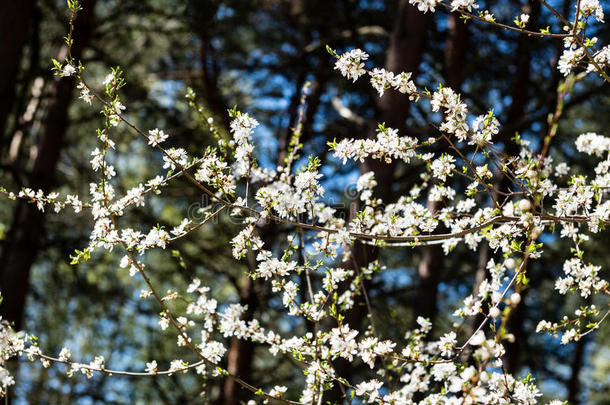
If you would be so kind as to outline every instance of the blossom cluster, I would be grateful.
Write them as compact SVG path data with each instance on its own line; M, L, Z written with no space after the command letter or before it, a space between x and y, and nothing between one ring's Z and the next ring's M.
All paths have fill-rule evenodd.
M415 150L418 144L417 139L410 137L402 137L398 136L398 130L380 125L377 131L377 135L376 139L355 140L348 138L342 140L338 143L334 142L330 145L333 151L334 156L341 159L344 163L349 159L356 160L362 162L369 157L390 163L394 159L399 159L407 163L416 155Z
M325 392L338 385L364 403L391 404L536 404L542 394L531 377L519 378L504 372L505 344L516 339L506 329L511 312L522 303L522 292L527 286L527 263L544 256L541 234L558 224L560 237L574 244L574 255L564 260L563 275L554 281L559 294L574 292L586 299L610 292L608 282L602 278L601 266L586 261L583 248L591 234L600 232L610 221L610 205L605 188L610 187L610 137L586 132L575 140L575 150L599 159L594 178L571 172L567 164L532 150L527 140L519 140L519 154L506 157L494 145L501 126L493 111L473 118L463 97L455 90L441 84L435 92L418 90L410 73L364 68L369 54L355 48L337 57L335 69L352 82L367 74L380 98L387 90L407 94L413 101L428 100L430 112L443 114L436 132L426 140L399 135L399 130L380 124L374 136L364 139L346 138L328 143L335 158L345 164L373 159L419 171L420 182L394 201L383 201L374 191L382 180L372 171L362 173L354 185L359 197L359 207L346 219L325 198L323 161L313 156L301 165L296 146L283 163L273 170L258 168L253 138L258 122L248 114L230 110L229 140L222 139L195 157L183 149L163 146L170 137L161 129L139 130L130 122L118 93L123 81L117 68L105 78L106 97L99 96L81 80L81 98L88 104L97 99L103 104L104 126L96 132L100 145L91 152L90 164L100 181L90 184L88 198L24 189L17 194L0 190L11 199L20 198L34 203L41 210L52 205L56 213L70 205L76 212L87 211L94 220L87 247L73 256L74 265L89 259L94 250L106 255L120 251L119 267L145 280L147 287L139 297L155 300L159 308L158 328L174 332L177 346L189 349L200 361L192 364L182 359L149 360L143 367L145 376L190 372L218 377L230 375L222 366L229 338L258 342L271 355L291 357L302 375L298 400L302 403L320 403ZM484 262L485 276L462 300L452 314L458 320L484 319L467 333L450 326L435 338L430 320L418 316L415 327L403 332L401 339L385 339L375 328L367 286L386 269L382 256L361 262L353 250L369 245L379 247L440 245L447 256L460 245L474 251L485 241L491 254ZM149 250L167 249L226 210L237 225L231 243L233 260L248 260L250 277L268 285L285 315L315 326L302 334L282 331L270 319L245 316L250 308L235 301L220 302L217 293L196 277L184 291L170 290L163 295L146 276L156 264L145 261ZM119 220L132 207L146 207L148 200L179 174L221 208L213 211L206 205L204 219L197 223L188 218L179 218L171 230L159 225L145 229ZM21 353L47 367L53 362L69 364L67 375L102 373L131 375L126 371L109 370L102 355L87 364L71 361L71 351L64 347L56 358L43 353L33 338L29 342L0 320L0 395L15 382L5 369L7 359ZM117 152L110 132L124 124L161 157L157 163L159 174L121 193L113 184L118 173L112 163ZM577 340L586 333L574 327L587 317L600 317L601 312L593 305L581 308L574 319L559 323L542 320L537 328L554 334L563 329L562 344ZM587 56L577 29L563 40L567 48L559 62L559 70L567 74ZM375 377L351 382L339 374L338 358L371 370ZM275 246L263 240L261 230L269 219L286 225L288 236ZM358 330L345 320L347 312L362 304L363 297L368 312L367 325ZM603 21L603 10L596 0L581 1L580 19ZM268 399L287 400L288 388L277 384L267 392L254 388L253 392ZM457 12L470 12L480 6L472 0L454 0L444 5ZM422 12L432 11L443 2L435 0L409 0ZM81 70L70 63L55 65L61 76L79 76ZM502 177L515 186L507 194L490 180ZM603 50L594 55L598 64L609 58ZM522 30L530 17L522 14L518 26ZM480 18L492 22L494 16L485 10ZM254 386L231 375L247 390ZM391 373L397 378L390 384L384 377ZM599 318L590 329L596 329L606 317ZM168 362L167 370L159 370L161 361ZM179 299L181 306L169 305Z

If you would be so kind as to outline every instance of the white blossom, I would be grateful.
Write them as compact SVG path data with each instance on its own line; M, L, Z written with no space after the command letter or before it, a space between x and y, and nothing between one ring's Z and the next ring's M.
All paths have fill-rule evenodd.
M157 128L148 131L149 134L148 139L148 144L151 145L155 146L161 143L167 139L168 135L164 133L164 131Z
M369 58L369 55L365 52L359 49L354 49L341 55L335 64L334 69L339 70L342 75L354 82L361 76L366 73L363 62Z

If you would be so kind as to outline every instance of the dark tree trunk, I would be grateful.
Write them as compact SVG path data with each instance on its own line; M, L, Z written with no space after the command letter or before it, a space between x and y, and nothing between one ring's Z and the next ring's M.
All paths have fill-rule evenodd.
M254 346L253 342L232 338L227 357L229 372L247 381L251 372ZM298 109L301 96L301 91L305 78L304 70L299 76L292 101L288 109L289 123L288 128L282 129L278 135L278 144L277 165L282 164L286 154L289 138L292 133L291 129L296 125L298 114ZM311 126L327 81L328 75L321 66L312 84L306 112L303 124L307 128ZM251 320L257 304L257 299L253 281L245 274L242 279L243 286L240 292L240 300L243 305L248 305L248 310L245 315L245 320ZM232 378L227 378L224 383L223 394L223 401L225 405L237 404L247 399L244 390ZM266 245L270 245L275 234L275 224L268 224L261 232ZM300 291L306 291L303 287Z
M587 337L583 337L578 341L574 343L574 356L571 365L571 374L569 380L567 381L568 397L567 397L569 405L577 405L581 403L580 398L580 374L583 364Z
M28 41L28 35L33 5L33 0L5 0L0 3L0 45L0 54L4 58L0 66L0 139L5 140L5 130L8 118L13 109L17 79L22 57L22 52Z
M40 38L41 12L38 3L34 2L31 11L29 34L29 39L26 47L28 55L27 62L23 60L21 66L21 72L17 78L18 84L11 113L14 118L10 126L7 124L4 130L4 138L0 137L0 155L5 156L8 148L8 159L2 162L11 169L16 184L20 186L25 183L18 174L23 170L13 164L19 157L21 144L28 132L30 125L34 122L42 91L47 78L52 76L51 71L45 69L45 74L40 73L40 53L41 43Z
M506 352L504 364L508 373L513 374L517 372L520 364L520 357L526 342L524 341L527 337L523 329L523 324L526 314L526 307L524 304L528 289L521 292L521 302L513 308L507 323L507 330L514 335L514 341L505 343Z
M516 52L517 56L515 82L513 88L511 105L507 114L506 125L512 127L512 123L521 121L526 111L531 85L531 71L532 43L528 37L523 36L519 38ZM526 337L523 328L523 324L526 315L525 298L526 290L521 293L523 297L518 305L514 308L508 321L507 330L515 336L513 343L506 343L505 364L509 373L513 374L517 372L520 364L520 358L522 350L525 344L524 340ZM527 10L523 10L530 14L530 29L536 25L540 12L540 5L538 1L531 0L526 4ZM510 156L517 156L519 149L518 145L510 140L512 133L503 132L500 139L505 145L505 152ZM504 180L504 187L508 187L508 181ZM523 271L528 272L527 263ZM515 128L519 132L523 128Z
M297 124L299 107L302 94L303 86L305 85L307 72L303 69L299 69L295 82L294 93L291 98L290 104L287 108L286 113L288 120L287 125L280 124L281 126L278 130L276 137L278 141L276 164L279 166L283 166L288 152L288 148L293 132L294 126ZM304 67L304 63L301 59L298 63Z
M233 337L231 340L227 356L227 372L247 380L250 373L254 349L254 345L253 341L240 339ZM254 282L248 275L243 275L242 280L242 285L240 291L240 305L247 305L247 310L244 314L242 319L247 322L253 319L253 315L257 305ZM243 390L239 384L232 378L225 378L223 390L224 405L233 405L247 400L245 394L249 394L249 391Z
M444 57L445 57L445 77L447 85L457 91L461 88L464 74L464 65L466 58L466 54L468 43L468 27L464 22L459 19L459 15L454 13L448 16L448 38L446 42Z
M412 80L416 78L426 44L427 33L431 20L431 14L423 14L414 7L408 4L408 0L401 0L398 8L395 23L386 56L385 69L397 73L404 71L413 73ZM409 108L410 102L408 96L392 91L386 91L378 104L378 122L383 122L388 127L396 128L404 134L406 120L409 115ZM367 159L361 167L361 173L373 171L378 182L375 192L375 196L387 202L392 198L395 163L388 164L379 160ZM353 247L354 267L365 267L372 261L378 258L379 249L356 242ZM353 329L359 330L367 312L362 295L359 295L352 310L346 313L345 322ZM339 360L333 364L338 375L349 380L353 370L351 365L347 361ZM326 392L321 403L341 403L343 395L336 383L333 390ZM376 134L377 122L372 122L367 136L375 138Z
M432 245L424 248L421 260L418 266L418 273L420 284L418 289L417 306L415 310L417 314L433 321L437 311L438 285L440 281L444 255L441 245ZM467 26L461 22L456 14L451 14L448 18L448 36L445 47L445 76L447 85L457 91L461 88L468 34ZM439 203L429 201L427 205L428 210L434 214L439 208Z
M5 163L10 166L13 171L13 176L15 179L15 183L19 184L23 183L19 176L20 172L19 168L14 164L20 160L23 144L26 136L36 121L37 112L41 106L41 100L45 83L45 79L39 75L33 82L31 89L31 95L24 112L19 118L14 132L10 138L10 144L8 141L8 156Z
M21 200L17 205L12 225L5 242L0 260L0 286L4 300L0 312L3 318L15 323L16 329L21 327L31 267L38 253L43 236L44 214L33 205ZM43 130L37 145L37 153L33 166L28 185L32 189L48 192L53 184L55 171L60 155L68 122L68 108L72 98L73 78L69 77L56 80L50 95L48 109L43 125ZM90 37L95 4L95 0L82 1L83 10L79 14L75 22L74 43L71 51L74 58L79 59Z
M200 27L198 33L200 42L199 51L199 57L201 65L201 77L203 88L203 95L208 106L214 114L214 118L220 121L227 131L230 124L225 101L218 87L218 67L216 63L215 52L212 42L212 35L214 24L215 6L205 3L199 11L203 21L196 21Z
M437 311L438 286L441 274L444 255L441 245L432 245L424 248L423 255L418 265L418 274L420 282L417 294L416 305L414 309L417 316L421 316L430 320L434 321ZM437 205L432 202L427 202L428 209L432 212L436 211Z

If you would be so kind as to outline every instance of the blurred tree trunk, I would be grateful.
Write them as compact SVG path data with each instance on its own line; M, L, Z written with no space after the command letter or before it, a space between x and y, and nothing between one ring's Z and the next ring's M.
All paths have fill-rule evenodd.
M442 246L437 244L425 247L418 268L418 273L420 284L416 301L418 306L415 310L417 314L429 319L433 322L437 311L438 289L444 257ZM446 84L459 93L462 84L464 63L467 46L468 32L467 25L460 21L458 14L449 14L448 19L448 37L445 46L445 74ZM428 201L427 207L430 212L435 214L439 208L439 202Z
M577 405L581 403L580 398L580 388L581 384L580 379L580 373L582 369L587 337L589 336L586 336L573 343L574 349L574 356L571 365L571 374L566 384L568 391L568 403L572 405Z
M566 384L568 392L567 398L570 405L577 405L581 403L580 398L581 389L580 374L584 364L585 350L588 337L586 336L571 344L574 346L574 356L571 365L571 374ZM553 67L553 73L552 88L557 88L562 78L561 74L556 67L560 54L561 55L562 49L558 44L555 49L556 58L555 59L555 64ZM562 11L563 15L568 15L571 4L570 0L564 0ZM555 91L552 105L556 105L559 97L559 93ZM541 136L541 140L550 131L549 122ZM587 305L590 305L591 296L587 300Z
M22 59L22 53L28 41L28 36L33 5L33 0L3 0L0 4L0 44L0 54L4 58L0 66L0 106L0 143L4 144L6 127L8 118L12 111L15 104L15 94L18 75Z
M333 72L332 66L329 62L331 58L322 58L316 66L316 72L315 77L311 84L309 91L309 95L307 98L307 106L304 119L302 131L302 143L305 143L313 137L313 130L314 118L320 107L322 95L325 93L327 84Z
M428 31L431 25L431 14L423 14L404 0L399 5L394 28L391 35L385 63L386 70L396 73L403 71L413 73L412 80L416 80L426 44ZM395 91L387 91L380 100L378 104L379 112L379 122L384 122L386 126L398 129L404 135L406 121L409 115L410 102L409 97ZM367 159L361 168L361 172L374 171L376 179L380 180L376 190L376 197L381 198L386 202L390 202L394 194L392 188L396 161L388 164L379 160ZM359 249L364 260L361 261L361 268L378 257L378 250L364 245ZM372 122L369 137L375 138L376 134L377 122Z
M21 180L19 177L19 170L14 164L20 160L21 151L24 139L35 121L36 115L41 105L41 100L45 83L45 79L39 75L33 82L31 89L31 95L24 112L18 119L15 131L10 138L10 145L8 149L8 157L6 162L11 168L17 184L21 184Z
M254 347L253 341L242 340L232 337L230 344L227 357L228 364L227 369L231 374L236 375L247 381L251 372ZM288 109L289 117L289 123L288 128L282 129L278 135L278 143L277 164L281 166L286 155L286 149L292 133L291 129L296 125L298 118L298 112L301 96L301 91L305 78L304 70L299 76L293 97ZM308 106L302 123L305 128L310 127L319 106L320 99L324 91L328 76L326 64L319 64L311 88L310 95L307 102ZM253 319L254 312L258 305L254 281L248 275L244 275L241 280L242 286L240 292L240 304L249 306L243 319L248 321ZM247 399L245 390L231 378L225 378L223 390L223 404L228 405L237 404ZM276 235L276 225L270 222L260 231L266 246L271 246ZM308 135L304 128L303 135ZM304 287L301 291L305 291Z
M290 65L297 66L294 92L286 112L289 121L279 129L276 135L278 142L276 161L277 165L283 166L291 136L298 125L303 88L309 72L314 75L306 102L305 114L302 118L301 140L303 144L310 135L314 117L320 105L320 100L325 91L327 82L332 71L325 55L316 65L312 73L306 59L307 55L299 53ZM228 371L248 381L252 366L254 343L232 338L228 353ZM240 294L240 302L248 304L245 320L251 320L255 309L258 306L254 282L245 274L242 278L242 288ZM236 404L247 399L244 391L232 378L227 378L224 383L223 392L223 403L227 405ZM276 225L271 223L267 225L260 231L266 246L272 246L277 230ZM300 1L290 2L297 10L303 5ZM218 85L215 81L209 94L220 94L212 88ZM292 16L296 17L299 13L292 9ZM304 287L301 291L305 291Z
M444 55L445 61L445 77L447 85L457 91L459 91L462 85L464 74L464 66L468 44L468 25L461 21L458 14L453 13L448 16L448 38L446 42Z
M307 72L304 68L304 62L299 55L296 63L300 67L296 75L294 92L285 113L288 117L288 122L284 126L282 121L281 127L277 131L276 136L278 143L276 159L276 163L279 167L284 165L284 161L287 156L288 148L293 132L294 127L297 125L299 108L303 87L305 85Z
M399 5L393 31L390 37L390 43L386 54L385 69L397 73L404 71L413 73L412 79L416 79L426 42L428 29L431 21L431 13L423 14L405 0L401 0ZM379 123L385 122L386 126L398 129L404 134L406 120L409 115L410 102L408 96L395 91L387 91L380 99L378 105L379 113L377 117ZM361 172L374 171L376 179L393 179L395 163L387 164L378 160L367 159L361 168ZM385 200L392 195L392 181L382 181L377 188L378 197ZM372 122L368 137L376 138L377 122Z
M385 69L397 73L404 71L413 73L412 80L416 79L425 48L427 38L427 34L431 24L431 14L423 14L405 0L400 2L394 27L386 56ZM397 128L404 136L406 121L409 115L410 97L391 90L384 93L378 104L379 114L377 115L379 123L385 123L387 127ZM373 171L378 182L375 192L377 197L388 203L393 197L393 180L396 164L395 160L389 164L379 160L367 159L361 167L361 173ZM366 245L359 245L356 250L361 257L359 264L362 268L378 257L378 250ZM371 123L369 137L376 138L377 121Z
M240 339L232 337L230 343L227 358L227 368L228 372L248 381L254 352L254 343L250 340ZM254 281L246 274L244 274L241 281L240 296L240 304L248 307L242 319L247 322L253 319L254 312L257 306ZM227 377L225 380L223 390L223 403L226 405L238 404L247 399L244 394L250 393L244 390L233 378Z
M44 86L50 76L52 78L52 72L46 69L44 73L40 72L40 53L41 49L40 28L42 17L39 3L34 2L31 12L29 39L27 44L28 56L26 65L25 59L21 65L22 72L17 79L20 84L15 95L12 112L14 118L10 127L7 125L5 129L5 142L2 142L5 149L8 145L8 159L3 162L12 172L15 183L20 186L24 184L24 180L19 176L23 169L13 164L19 159L22 142L30 132L30 125L35 122L36 114L40 105L40 101ZM0 155L5 156L6 150L0 147Z
M199 28L197 34L200 40L199 49L199 58L201 65L201 77L203 88L203 95L208 106L213 113L215 120L220 121L224 127L228 130L230 122L227 112L227 107L218 85L219 73L219 69L217 65L217 59L215 56L215 50L212 42L215 22L215 16L219 5L209 1L199 2L192 3L197 11L196 26Z
M532 48L531 39L525 36L521 36L518 41L516 52L516 69L515 80L511 96L512 100L506 119L506 125L512 127L512 123L521 121L526 112L531 84L531 70ZM520 302L513 310L507 322L507 330L514 335L514 341L506 343L505 365L508 373L516 373L520 365L520 358L522 350L526 343L526 338L523 328L523 324L526 314L525 300L528 289L521 292L522 298ZM523 7L522 11L530 15L529 29L537 29L537 22L540 15L540 2L535 0L529 0ZM518 156L519 146L514 142L510 140L512 133L501 132L501 140L505 145L505 152L510 156ZM503 187L508 188L508 181L505 179ZM523 271L527 273L530 267L526 265ZM521 132L522 128L516 127L515 131Z
M405 0L401 0L398 6L396 17L385 60L385 69L397 73L404 71L413 73L412 81L416 78L426 45L427 34L431 21L431 14L423 14ZM409 115L410 98L398 92L391 90L386 92L379 100L378 107L379 112L376 116L379 123L385 123L387 127L395 128L404 134L406 120ZM387 202L393 197L393 180L396 162L388 164L378 160L368 159L361 165L360 172L365 173L373 170L376 179L381 180L375 190L375 197L380 198ZM353 247L353 269L364 267L378 258L379 252L378 248L363 244L356 240ZM353 308L346 313L345 322L351 329L362 330L361 325L367 313L367 309L363 302L364 298L360 294L357 298ZM334 364L337 375L344 377L349 381L354 370L350 363L342 359L338 359ZM343 396L341 390L336 383L333 390L326 392L322 399L322 403L341 403ZM377 122L372 122L367 137L376 138ZM358 209L354 207L352 211Z
M24 201L19 201L0 258L0 286L4 300L0 309L0 313L3 318L15 323L17 330L21 327L31 267L37 255L43 236L44 213L39 211L35 206ZM48 108L36 149L36 155L27 187L37 190L49 191L53 184L56 167L59 159L68 122L68 108L71 101L74 80L71 76L66 78L57 78L50 93ZM71 53L78 60L90 38L94 13L95 0L82 1L83 10L79 12L75 25L74 42Z

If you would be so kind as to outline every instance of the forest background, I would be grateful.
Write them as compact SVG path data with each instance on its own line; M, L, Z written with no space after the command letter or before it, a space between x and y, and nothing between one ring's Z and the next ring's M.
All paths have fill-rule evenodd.
M162 128L172 136L172 143L195 155L214 142L207 125L189 106L185 90L191 86L220 131L229 131L227 109L237 105L262 123L255 136L256 157L264 168L283 160L295 126L302 121L302 165L311 154L324 161L326 200L349 217L357 195L354 184L363 168L355 164L344 166L328 154L327 141L366 137L379 121L424 140L438 117L397 93L380 98L366 81L348 83L333 69L334 59L326 50L326 44L340 51L357 47L367 50L375 64L396 71L413 71L418 84L442 83L460 91L474 114L485 114L491 105L503 126L498 138L509 153L515 131L538 146L548 130L557 103L558 87L565 80L556 67L563 48L560 40L530 38L483 24L465 23L452 13L422 14L405 1L345 0L190 0L85 0L76 24L74 54L85 63L90 80L100 84L111 66L122 66L128 84L121 91L131 120L143 128ZM26 203L0 199L0 281L3 295L11 298L1 307L2 316L39 337L44 352L55 353L68 345L76 358L102 352L109 367L142 369L149 358L170 360L175 348L174 336L157 333L158 308L138 297L143 284L119 268L118 257L99 256L77 266L69 264L75 248L84 247L92 224L85 215L41 213ZM67 9L63 0L7 0L0 3L0 184L13 191L26 187L86 195L94 174L89 171L89 153L96 145L95 131L103 117L79 101L71 79L53 77L51 58L64 59ZM518 375L535 374L547 396L565 398L573 404L610 404L610 334L607 327L566 347L550 336L534 333L538 319L555 319L584 303L575 297L566 299L553 291L553 281L561 272L567 244L551 237L545 240L546 261L533 263L529 272L531 284L508 327L516 340L506 348L509 371ZM437 336L454 322L451 314L460 301L485 274L486 249L475 252L459 247L448 260L439 248L391 249L382 254L387 269L368 286L382 335L397 339L421 315L432 319ZM202 379L190 374L148 379L95 377L67 379L63 367L42 368L27 361L12 365L17 383L11 395L15 403L51 404L214 403L234 404L249 397L231 379ZM308 327L286 317L268 287L245 276L253 263L233 261L229 240L240 230L227 214L169 250L149 253L156 265L152 278L160 290L184 289L196 275L223 300L248 304L248 316L275 320L278 330ZM610 118L609 86L597 77L578 80L564 105L550 155L591 171L593 164L582 154L573 153L572 142L578 134L589 131L607 134ZM283 385L297 392L292 363L285 357L271 357L253 343L228 340L227 367L264 388ZM209 203L183 181L178 181L147 207L136 209L131 218L138 224L174 226L186 208L193 221L202 216L198 209ZM118 170L122 172L120 190L135 186L139 177L153 178L162 158L128 133L117 136ZM549 26L560 32L554 17L536 1L484 1L500 21L528 12L532 31ZM378 169L381 196L390 198L406 192L421 179L398 165ZM609 235L602 233L588 250L605 270L610 268ZM274 223L265 229L262 237L270 247L286 238L286 228ZM572 11L573 1L550 1L567 15ZM610 32L599 24L600 43L608 43ZM304 88L307 96L304 110L300 110ZM351 376L367 370L354 368Z

